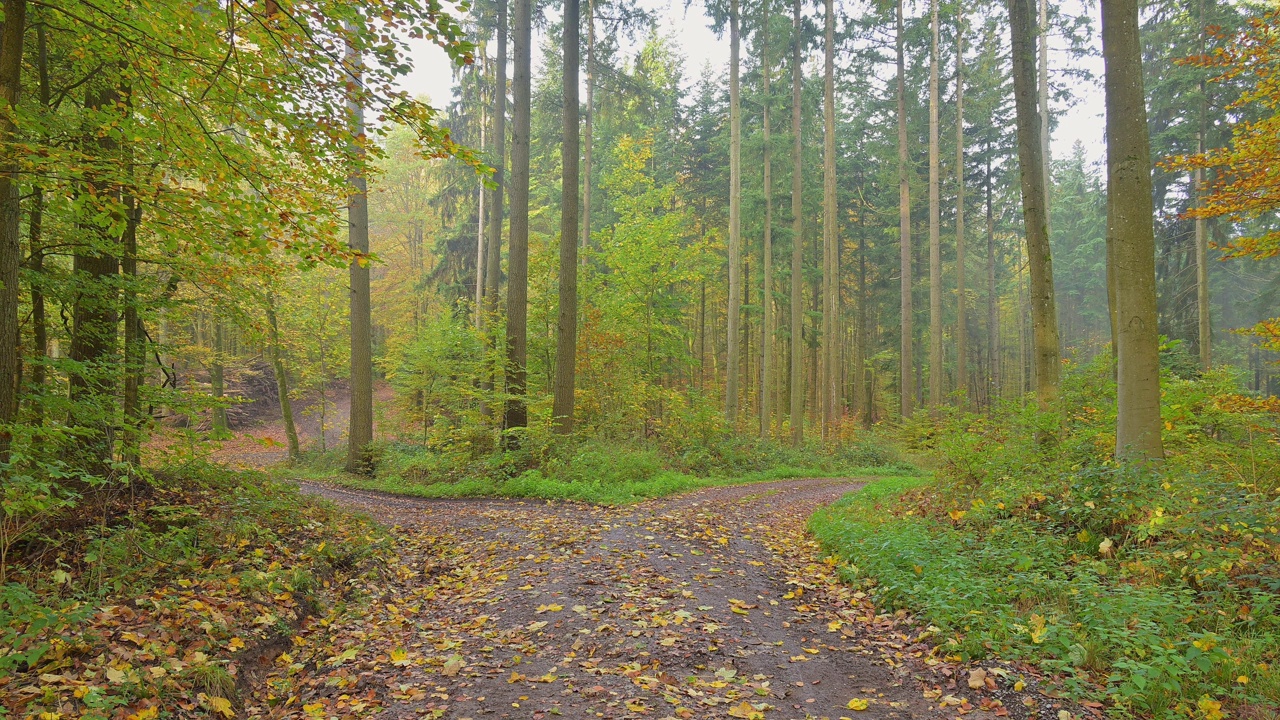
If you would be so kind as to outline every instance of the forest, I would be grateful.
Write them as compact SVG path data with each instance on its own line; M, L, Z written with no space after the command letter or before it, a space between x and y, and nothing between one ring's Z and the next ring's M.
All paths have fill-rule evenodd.
M793 718L1280 719L1280 97L1280 9L1262 0L585 0L0 0L0 716L43 720L199 718ZM451 94L429 98L414 81L427 75Z

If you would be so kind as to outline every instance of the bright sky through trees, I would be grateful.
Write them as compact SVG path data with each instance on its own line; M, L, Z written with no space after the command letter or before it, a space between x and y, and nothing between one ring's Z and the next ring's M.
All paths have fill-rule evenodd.
M1061 4L1062 12L1074 15L1088 13L1096 28L1089 44L1090 56L1070 60L1074 69L1086 71L1094 77L1089 81L1063 77L1055 72L1055 82L1069 86L1072 106L1064 110L1058 105L1052 142L1058 156L1066 155L1077 141L1083 144L1087 158L1092 162L1103 162L1105 154L1105 140L1103 134L1102 62L1096 3L1070 0ZM686 58L684 84L690 87L698 78L704 65L725 68L729 55L728 38L719 36L712 30L703 0L692 0L687 4L682 0L641 0L639 5L657 14L663 34L673 37ZM402 81L402 87L415 95L426 95L436 107L446 104L455 91L457 84L453 67L443 49L425 42L414 42L412 46L414 50L414 71ZM1051 40L1051 67L1059 72L1069 59L1060 37ZM535 29L535 45L540 46L546 34ZM908 12L923 12L925 5L920 1L917 7L908 4ZM627 44L634 50L640 48L643 37ZM535 73L539 72L540 54L534 52Z

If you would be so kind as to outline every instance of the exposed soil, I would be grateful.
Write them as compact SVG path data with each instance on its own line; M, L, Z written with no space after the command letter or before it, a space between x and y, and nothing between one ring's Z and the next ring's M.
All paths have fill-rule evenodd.
M839 581L834 561L827 561L803 527L812 510L861 485L854 481L814 479L712 489L623 508L521 501L427 501L304 483L303 490L366 512L393 528L394 559L367 588L368 606L307 621L291 653L275 661L262 690L247 701L249 714L278 714L282 706L320 718L376 711L379 717L542 718L549 714L575 718L922 718L958 716L1058 716L1052 700L1012 689L1019 679L1010 668L996 668L985 687L972 691L962 671L938 659L909 617L878 614L862 593Z

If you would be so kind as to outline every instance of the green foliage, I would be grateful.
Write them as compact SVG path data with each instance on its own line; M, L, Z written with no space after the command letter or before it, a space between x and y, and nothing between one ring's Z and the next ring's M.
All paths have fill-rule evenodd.
M291 633L304 615L337 600L343 578L357 572L377 551L381 536L361 518L338 512L328 504L300 497L294 486L277 483L259 474L232 472L216 466L193 463L156 472L153 476L86 489L82 497L69 497L48 513L13 547L11 581L0 588L0 680L48 687L44 696L7 696L0 708L26 716L78 704L93 717L109 716L111 708L151 697L174 703L201 703L199 696L235 699L235 680L227 666L238 650ZM137 652L152 656L150 664L168 671L146 673L117 666L107 645L121 637L132 638ZM71 692L95 677L92 693ZM155 640L157 630L170 640Z
M673 447L660 441L622 441L594 438L560 438L536 429L523 433L518 448L473 454L461 451L455 442L427 448L404 444L383 446L378 453L380 472L376 479L342 475L336 480L350 486L425 497L527 497L576 500L607 504L623 504L709 486L795 477L831 477L914 474L919 471L882 445L869 441L825 448L815 444L797 449L777 443L739 437L727 433L696 447Z
M1109 371L1104 357L1066 375L1056 444L1038 444L1035 435L1053 429L1040 413L1013 405L988 418L956 413L935 423L919 418L907 427L909 444L930 449L942 463L936 479L883 480L815 515L811 526L821 541L848 560L848 579L868 587L887 606L911 609L942 630L945 652L967 660L992 654L1038 662L1076 695L1108 700L1117 716L1208 717L1206 707L1275 706L1280 700L1278 595L1280 583L1280 417L1238 394L1229 372L1220 370L1193 381L1166 375L1163 413L1170 456L1160 467L1118 466L1109 459L1114 409L1106 403Z

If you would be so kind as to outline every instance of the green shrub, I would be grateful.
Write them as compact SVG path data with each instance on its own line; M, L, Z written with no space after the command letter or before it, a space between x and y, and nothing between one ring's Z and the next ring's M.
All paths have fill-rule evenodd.
M942 630L943 652L965 660L993 654L1040 664L1076 696L1107 700L1115 716L1208 717L1218 701L1226 708L1280 706L1280 527L1280 421L1271 403L1240 395L1230 369L1184 379L1169 373L1163 379L1166 461L1159 467L1118 466L1110 460L1115 412L1107 357L1083 367L1068 367L1056 419L1014 403L986 417L953 412L936 419L918 416L903 426L903 442L933 453L940 468L935 478L884 479L814 515L811 525L821 542L847 561L846 577L868 588L884 606L913 611Z

